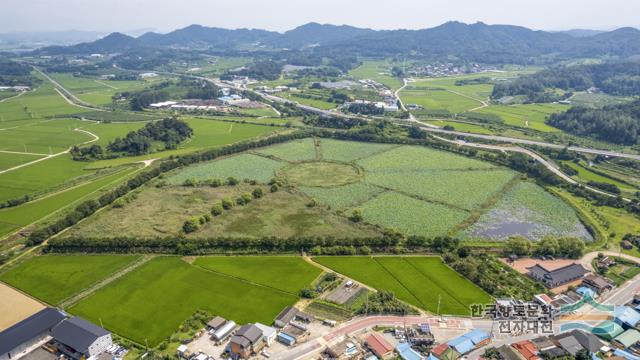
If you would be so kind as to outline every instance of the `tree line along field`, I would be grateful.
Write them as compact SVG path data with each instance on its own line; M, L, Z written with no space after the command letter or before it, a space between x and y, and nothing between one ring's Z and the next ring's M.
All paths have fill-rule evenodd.
M187 236L195 238L227 236L243 237L276 236L319 236L354 237L375 235L386 229L393 229L408 235L438 236L459 235L472 240L488 239L499 240L518 234L537 240L547 235L574 234L587 240L591 239L573 209L535 184L521 179L519 173L482 161L425 147L388 144L375 144L324 139L305 138L190 166L170 173L156 183L146 186L124 204L90 218L67 232L67 236L103 236L107 229L117 225L121 230L120 235L151 237L179 234L183 223L194 216L200 216L224 199L233 199L260 186L266 195L244 206L236 206ZM527 221L510 223L495 221L496 216L510 210L517 211L523 220L532 215L540 225L532 232ZM215 187L206 185L214 180L225 181L229 176L241 181L256 181L255 185L245 184ZM276 193L268 192L270 179L277 179L286 186ZM364 221L354 222L348 219L356 211L360 212Z
M155 346L178 329L179 325L200 308L240 323L259 322L271 324L276 316L284 307L292 305L298 300L299 290L308 286L320 275L321 270L298 257L250 257L200 257L191 262L179 257L157 257L150 259L70 306L65 310L104 325L107 329L142 344ZM34 257L1 274L1 280L50 304L59 304L63 299L67 299L139 260L139 256L123 256L109 255L95 256L56 255Z
M377 289L391 291L400 299L419 308L436 313L440 303L439 314L469 316L471 304L486 304L491 303L491 296L444 264L439 257L426 257L418 256L404 257L390 256L368 257L358 257L340 256L338 257L314 257L313 261L355 280Z

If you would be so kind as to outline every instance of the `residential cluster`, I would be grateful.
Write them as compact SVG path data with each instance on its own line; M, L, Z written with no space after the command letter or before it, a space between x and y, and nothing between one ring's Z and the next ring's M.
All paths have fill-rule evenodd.
M110 332L80 317L70 317L65 313L55 308L46 308L17 323L0 333L0 360L15 360L21 358L25 360L52 360L61 358L74 359L86 359L107 360L122 359L127 352L125 348L114 343Z
M460 65L462 64L455 64L450 62L444 63L436 62L438 63L434 63L423 65L414 65L407 73L413 76L420 77L438 77L467 74L472 74L490 71L496 71L495 67L475 63Z

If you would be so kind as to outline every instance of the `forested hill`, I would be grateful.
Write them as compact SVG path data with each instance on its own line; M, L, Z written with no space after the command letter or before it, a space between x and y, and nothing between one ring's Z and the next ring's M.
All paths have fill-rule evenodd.
M534 102L557 101L553 96L546 96L556 89L561 89L567 91L584 91L590 88L594 87L610 95L631 96L640 95L640 62L618 62L593 65L584 65L565 67L556 67L544 70L534 74L521 77L509 82L497 84L494 88L491 98L498 99L505 96L526 96L528 102Z
M597 109L582 107L574 107L563 113L556 114L552 114L547 122L550 125L576 135L587 136L597 139L613 143L627 145L634 145L640 143L640 99L630 103L607 106Z
M240 29L232 30L192 25L166 34L148 33L134 39L120 34L112 35L92 43L86 43L68 47L50 47L41 49L36 53L47 54L104 52L118 52L129 51L132 47L208 49L218 51L245 49L308 49L313 52L326 55L337 54L348 54L364 56L396 56L400 54L437 57L453 55L467 60L490 63L526 63L537 57L548 55L563 57L596 56L609 55L624 57L640 54L640 30L628 28L588 36L576 37L565 33L537 31L522 27L509 25L466 24L458 22L449 22L433 28L418 30L379 30L363 29L345 25L340 26L311 23L283 33L251 29Z

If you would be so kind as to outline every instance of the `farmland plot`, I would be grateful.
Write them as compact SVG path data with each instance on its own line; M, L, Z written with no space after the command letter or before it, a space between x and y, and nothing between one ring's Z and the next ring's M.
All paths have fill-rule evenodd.
M406 172L414 170L418 171L431 170L446 170L491 169L497 167L489 163L446 152L418 146L403 146L379 154L368 157L357 162L361 166L368 171L374 171L379 170L387 172L396 171L401 171Z
M265 183L274 177L274 172L286 164L284 163L256 155L250 154L242 154L215 161L212 161L192 166L179 172L167 179L170 184L178 185L183 184L185 180L192 179L201 181L211 179L225 179L228 177L234 177L240 180L245 179L255 180Z
M55 305L67 298L83 290L136 260L140 256L124 256L98 255L94 256L82 255L63 255L59 256L38 256L28 260L0 275L0 280L36 297L50 304Z
M469 214L464 211L455 209L442 205L427 202L394 192L386 192L362 204L358 208L363 211L364 220L370 223L379 225L385 228L394 228L408 234L423 235L429 237L441 236L446 235L449 230L466 219Z
M408 257L382 256L380 257L317 257L313 260L338 272L374 288L393 292L398 298L415 306L435 313L438 309L438 303L440 303L440 314L469 315L471 304L487 304L491 302L491 297L485 292L444 264L439 257Z
M398 145L386 144L380 144L359 142L341 141L330 139L322 139L320 140L323 159L348 162L371 156L377 153L392 149Z
M305 138L307 139L298 140L272 146L258 150L260 154L271 156L287 161L294 162L314 160L316 157L316 151L314 142L312 138Z

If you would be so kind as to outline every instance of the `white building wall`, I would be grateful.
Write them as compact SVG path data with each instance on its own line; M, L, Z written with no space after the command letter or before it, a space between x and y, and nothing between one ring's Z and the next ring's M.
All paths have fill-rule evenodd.
M109 347L113 344L111 334L108 334L97 339L94 343L89 346L89 353L87 354L89 357L96 356L105 351Z

